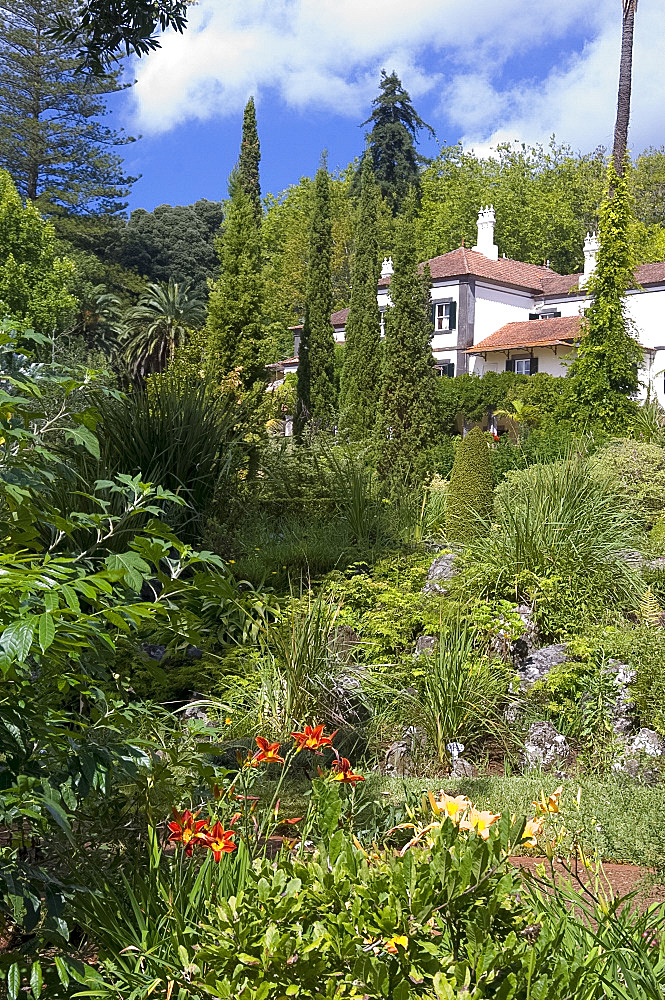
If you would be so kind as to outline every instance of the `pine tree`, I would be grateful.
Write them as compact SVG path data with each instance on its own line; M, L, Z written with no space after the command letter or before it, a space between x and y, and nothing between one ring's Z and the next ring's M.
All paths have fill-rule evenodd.
M53 215L100 213L111 215L123 210L132 179L123 175L121 158L113 153L113 148L132 140L102 123L101 118L108 113L104 101L106 95L124 89L116 72L94 77L77 72L76 44L57 41L49 34L58 16L69 13L71 5L62 0L15 0L10 4L0 3L3 25L0 41L0 166L8 170L23 197L35 202L43 213Z
M386 313L386 333L383 350L377 423L375 431L379 473L391 489L423 471L426 449L434 442L436 431L436 405L437 389L431 345L433 330L430 313L429 270L425 268L420 272L415 247L415 194L411 193L405 204L404 215L398 219L393 256L394 271L390 286L391 307Z
M259 173L260 153L260 146L257 128L255 108L253 97L250 97L244 109L240 155L237 168L238 179L253 205L256 217L257 225L260 225L262 214L260 181Z
M218 381L235 369L239 369L240 380L245 391L254 388L263 380L265 359L263 355L261 256L260 231L256 224L254 205L237 180L231 184L231 200L218 245L220 264L220 276L211 289L207 323L206 365L211 376Z
M376 422L380 368L380 315L377 299L377 286L380 274L378 224L379 194L369 154L365 154L362 165L360 198L356 222L356 235L350 308L346 331L343 366L340 389L340 427L342 435L352 440L361 440L371 437Z
M334 371L334 335L330 319L333 303L331 276L332 244L331 215L329 181L327 168L323 164L316 173L313 191L313 208L309 238L309 259L307 279L304 324L300 342L298 371L297 410L295 417L295 430L299 437L307 421L312 421L315 428L331 428L335 423L337 407L337 396Z
M615 432L625 429L634 414L636 406L634 398L639 386L638 370L643 361L641 349L630 331L630 324L625 314L625 293L634 283L634 261L630 236L632 215L628 183L628 169L619 177L611 160L607 177L607 192L600 209L599 247L596 268L589 281L588 290L592 298L583 323L583 336L579 345L577 357L570 366L569 377L573 380L574 392L579 418L595 420L606 429Z
M479 427L475 427L458 443L450 478L450 483L446 496L446 536L449 542L464 543L477 536L484 530L484 522L491 518L493 506L493 479L488 442L485 435Z
M375 175L383 195L390 205L394 216L398 213L410 190L414 189L419 199L420 187L419 165L426 161L416 152L415 143L420 132L425 129L434 137L433 129L423 121L417 113L408 94L394 71L389 76L383 69L379 96L374 100L372 114L362 125L373 125L368 137Z

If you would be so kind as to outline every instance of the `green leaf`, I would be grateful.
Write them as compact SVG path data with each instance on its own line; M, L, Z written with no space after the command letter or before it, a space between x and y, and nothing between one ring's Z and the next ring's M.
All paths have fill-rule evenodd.
M64 961L61 957L56 955L54 958L54 962L56 966L59 978L62 984L66 987L68 986L70 979L69 973L66 965Z
M19 993L21 984L20 979L20 972L18 963L14 962L10 967L7 974L7 992L9 1000L18 1000Z
M30 983L31 991L35 1000L41 995L43 984L41 965L39 961L35 960L32 965L30 976Z
M105 562L108 569L113 570L121 570L126 583L136 592L140 591L144 581L151 572L150 565L135 552L129 551L121 554L111 554L107 556Z
M39 644L42 652L45 652L53 642L55 637L55 627L52 614L49 612L44 612L39 619Z
M82 445L93 457L98 458L100 457L99 443L97 438L86 426L80 425L75 428L67 429L65 432L66 439Z
M0 641L6 653L11 659L15 659L22 663L25 660L31 648L34 632L34 624L32 620L25 619L10 623L4 630L0 637Z

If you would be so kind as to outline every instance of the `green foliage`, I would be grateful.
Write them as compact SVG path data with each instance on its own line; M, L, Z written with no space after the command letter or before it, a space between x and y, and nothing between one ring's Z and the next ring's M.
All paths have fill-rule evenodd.
M0 45L0 166L11 174L22 197L36 203L40 211L50 215L99 213L112 215L126 208L125 198L134 179L123 174L121 157L113 152L113 148L134 140L100 121L107 113L105 96L125 89L115 68L91 78L78 72L75 44L55 40L51 33L57 18L69 12L69 5L59 0L18 0L3 10L3 34Z
M446 498L446 535L449 540L465 544L487 531L487 523L491 518L493 503L493 480L488 441L486 435L476 426L458 443Z
M257 224L254 204L238 182L232 185L232 195L219 242L220 276L211 289L207 325L208 341L206 351L206 367L211 378L220 382L233 371L237 371L243 388L248 391L264 380L266 359L263 355L261 255L260 229Z
M631 333L625 313L624 295L634 283L633 271L634 261L630 238L631 205L626 176L619 177L610 162L607 177L608 189L600 210L600 244L596 268L589 282L592 301L586 313L583 336L578 348L578 353L569 370L575 394L575 411L583 419L592 419L608 430L615 432L623 430L635 415L636 406L633 398L638 388L638 369L643 364L642 351Z
M240 185L253 205L257 226L260 226L262 213L260 180L259 176L260 148L257 126L254 99L250 97L244 109L241 146L237 169L237 178Z
M415 205L413 195L408 202L403 215L398 221L393 259L394 268L390 288L392 305L386 314L386 335L384 343L375 439L379 474L390 489L416 478L426 460L426 449L434 442L436 434L436 381L430 344L433 332L429 309L429 275L426 270L420 274L414 245Z
M380 317L376 292L380 273L378 219L379 200L378 189L371 165L369 154L365 154L362 166L360 196L356 226L356 242L353 263L353 277L350 308L345 335L344 361L340 384L340 433L352 440L364 440L371 437L376 422L377 402L381 359L380 352Z
M133 375L143 377L150 374L163 371L169 361L173 361L175 349L184 343L189 328L199 326L204 318L204 302L190 294L189 285L180 285L170 277L167 283L150 283L138 303L126 313L127 326L134 331L126 350L128 364Z
M415 142L420 132L425 129L433 136L434 132L419 116L395 72L388 75L383 69L380 85L380 92L373 102L373 109L369 118L361 124L373 126L367 137L374 173L382 195L387 201L394 215L400 212L410 191L420 192L420 165L423 161L416 151Z
M315 428L331 428L335 421L337 406L337 392L334 375L334 338L330 318L332 307L331 265L332 247L329 179L326 167L322 166L317 172L314 184L314 201L310 232L304 323L300 342L298 376L298 399L296 417L297 431L299 436L307 423L312 421Z
M31 204L24 205L8 173L0 170L0 310L4 315L11 314L37 330L49 334L62 325L65 318L75 305L75 301L68 288L74 266L68 259L57 256L53 226L43 221L36 207Z
M590 467L594 475L609 482L614 490L622 495L628 503L646 519L652 519L665 512L665 449L654 443L645 443L628 439L620 439L612 441L597 451L591 460Z
M222 203L201 199L192 205L184 206L159 205L151 212L141 209L134 210L117 236L109 254L123 267L136 272L152 282L166 282L171 278L180 285L190 284L195 298L206 298L208 294L208 282L217 276L219 263L214 244L214 240L223 221L224 212Z

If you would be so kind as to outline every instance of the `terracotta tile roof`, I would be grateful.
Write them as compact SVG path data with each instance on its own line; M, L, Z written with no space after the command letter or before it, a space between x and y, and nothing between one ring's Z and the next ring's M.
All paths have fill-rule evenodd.
M432 280L438 280L466 275L485 279L493 283L524 289L529 291L542 293L544 280L554 273L549 268L525 263L501 257L496 261L490 260L485 255L467 248L462 247L428 261ZM379 280L379 287L387 287L391 280L387 277Z
M559 275L551 272L543 280L543 292L545 296L559 296L579 292L579 280L583 274ZM635 281L637 286L645 287L650 285L665 284L665 262L656 262L638 266L635 271Z
M502 351L518 348L531 348L541 346L550 346L572 342L580 336L580 316L572 316L514 322L505 325L495 332L466 351L469 355L495 351Z
M643 265L636 268L635 275L636 283L641 286L665 283L665 262L657 262Z
M339 327L346 326L350 309L346 308L332 313L330 318L331 324L335 327Z

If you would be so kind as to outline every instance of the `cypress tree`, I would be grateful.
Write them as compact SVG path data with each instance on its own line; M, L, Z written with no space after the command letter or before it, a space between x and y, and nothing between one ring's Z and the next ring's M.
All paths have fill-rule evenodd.
M360 198L356 222L356 235L349 317L347 322L343 366L340 389L340 427L342 434L352 440L364 440L372 435L376 421L380 367L380 313L377 300L377 286L380 274L378 224L379 194L369 155L365 154L362 165Z
M382 196L386 198L394 215L398 213L410 190L414 189L419 199L420 189L419 165L425 160L416 152L415 143L419 132L426 129L434 137L433 129L423 121L417 113L408 94L394 71L389 76L383 69L379 95L373 102L373 109L370 116L362 125L373 125L368 137L375 175L379 184Z
M260 225L262 214L259 166L261 156L257 126L254 99L250 96L244 110L241 145L237 171L238 180L253 206L257 224Z
M262 317L261 249L260 231L257 226L254 205L235 176L230 183L231 199L218 244L221 274L211 289L207 322L207 367L212 377L219 380L235 369L240 369L240 380L244 390L250 390L263 380L264 372Z
M427 266L420 272L415 247L415 192L406 201L404 215L398 220L393 255L394 272L391 279L390 290L392 306L386 313L386 333L383 349L378 412L375 432L379 473L392 490L423 470L425 451L434 441L436 432L436 403L437 389L431 345L433 330L430 313L429 272Z
M588 290L593 299L583 322L583 334L576 359L570 365L569 376L573 381L578 417L599 422L605 429L616 432L625 428L634 414L636 406L634 398L639 386L638 370L643 361L641 349L630 331L630 323L625 314L625 293L634 283L634 259L630 236L632 215L627 170L619 177L611 160L608 169L606 194L599 213L599 246L596 268L589 281Z
M105 95L124 89L115 71L92 77L78 71L77 43L58 41L50 34L58 18L69 14L72 5L64 0L13 0L12 4L0 3L3 24L0 42L0 166L10 173L22 197L37 203L41 213L56 216L98 213L112 215L124 210L132 179L123 174L121 157L113 153L113 148L133 140L104 124L101 119L107 114Z
M333 299L331 277L332 237L329 180L326 166L322 165L316 173L313 191L313 208L309 238L309 259L306 292L304 324L300 341L295 428L298 437L309 420L318 428L330 428L336 423L337 397L334 369L335 354L333 329L330 320Z
M488 442L480 427L474 427L459 443L456 451L446 498L446 536L449 541L463 543L479 535L483 529L483 521L491 518L493 506L493 479Z

